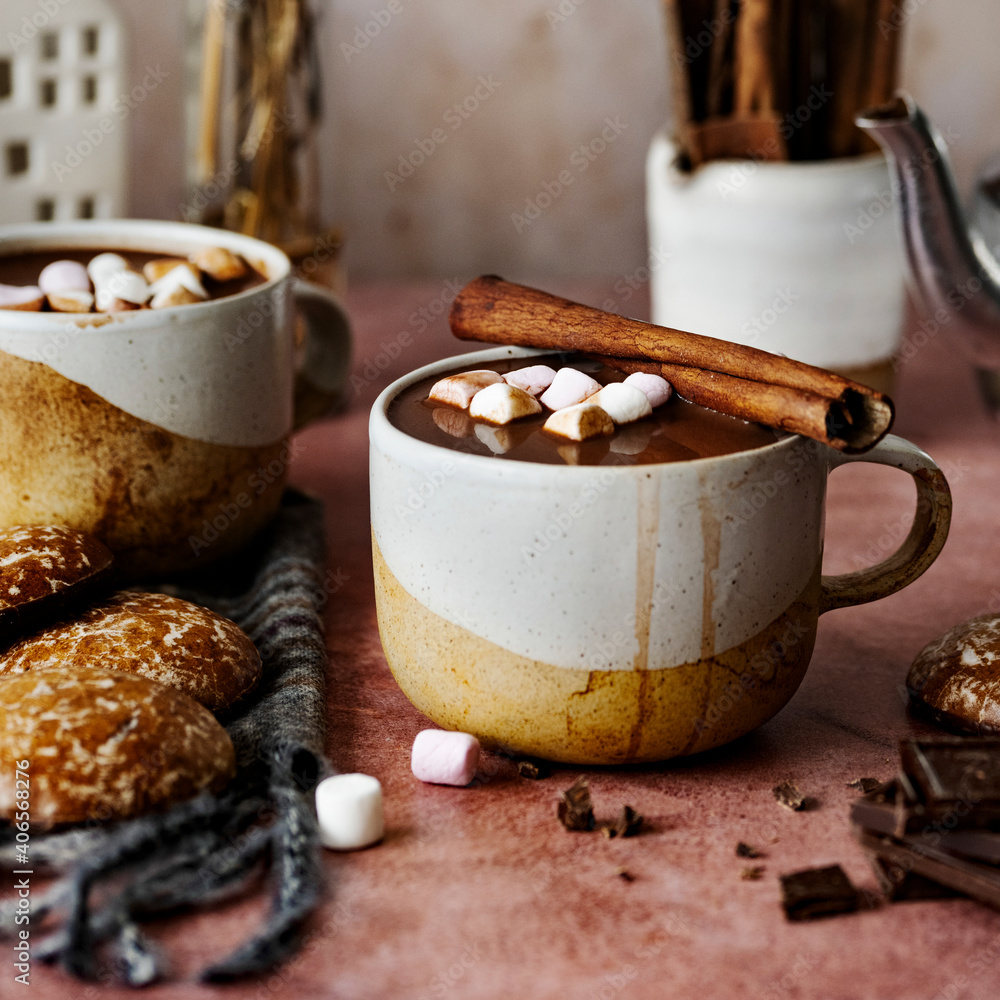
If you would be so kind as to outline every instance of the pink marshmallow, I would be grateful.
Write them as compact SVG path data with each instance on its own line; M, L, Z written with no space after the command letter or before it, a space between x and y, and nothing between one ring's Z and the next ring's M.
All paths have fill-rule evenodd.
M623 383L635 386L644 392L653 408L663 404L669 400L673 390L671 384L661 376L643 372L636 372L626 377Z
M78 262L69 260L59 260L51 263L42 270L38 279L38 287L47 294L69 291L90 291L91 285L86 268Z
M556 374L555 370L546 365L535 365L512 371L503 376L504 381L537 397L550 386Z
M37 286L15 286L0 284L0 309L11 309L29 311L36 311L41 310L44 299L43 293Z
M432 729L420 731L414 740L411 757L411 768L415 777L424 782L457 786L467 785L472 781L479 763L480 747L478 740L470 734Z
M552 410L556 410L582 402L602 388L601 384L586 374L574 368L564 367L557 372L550 386L540 397L541 404Z

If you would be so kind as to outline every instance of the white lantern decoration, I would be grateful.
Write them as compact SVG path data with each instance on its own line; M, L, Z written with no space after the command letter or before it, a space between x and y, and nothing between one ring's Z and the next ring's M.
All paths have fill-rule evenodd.
M2 0L0 7L0 223L116 217L125 212L128 119L137 101L124 82L124 35L122 22L107 0Z

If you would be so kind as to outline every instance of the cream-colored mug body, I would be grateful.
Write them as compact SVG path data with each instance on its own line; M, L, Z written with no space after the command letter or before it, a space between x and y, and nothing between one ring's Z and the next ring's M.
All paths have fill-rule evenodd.
M491 745L563 761L606 764L659 760L716 747L760 726L788 701L805 675L821 611L883 597L915 579L936 557L947 534L951 495L934 461L909 442L891 436L865 455L846 456L806 439L790 435L762 448L712 458L655 465L574 467L512 461L467 454L415 440L391 424L385 415L391 398L415 380L509 356L529 357L538 352L501 348L443 361L413 373L386 389L371 412L371 505L377 605L381 636L390 667L409 700L442 726L472 732ZM901 551L876 568L843 577L821 577L826 481L832 467L857 460L897 466L914 476L920 497L913 533Z

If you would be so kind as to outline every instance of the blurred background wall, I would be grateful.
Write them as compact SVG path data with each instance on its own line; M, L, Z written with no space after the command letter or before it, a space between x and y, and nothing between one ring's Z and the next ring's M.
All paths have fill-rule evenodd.
M323 221L343 226L347 240L346 259L351 280L368 277L462 276L495 270L515 280L548 275L623 276L645 264L644 157L652 133L671 118L662 10L657 0L318 0L326 114L321 143ZM1000 149L1000 60L996 52L996 0L906 0L901 79L942 131L947 131L960 184L966 193L977 166ZM159 0L116 0L131 29L130 78L141 79L151 65L168 75L132 115L131 215L177 218L185 207L184 146L185 3Z

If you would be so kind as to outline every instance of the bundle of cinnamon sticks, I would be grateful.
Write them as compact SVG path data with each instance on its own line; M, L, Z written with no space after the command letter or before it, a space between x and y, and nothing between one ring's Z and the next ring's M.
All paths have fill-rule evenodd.
M663 0L679 138L692 166L718 158L748 158L768 160L808 160L855 155L877 148L852 122L860 109L887 101L895 90L903 12L900 0Z
M449 318L452 332L461 339L588 354L620 372L646 371L663 376L686 399L730 415L808 437L847 453L863 452L874 446L890 429L895 411L891 400L879 392L825 370L751 347L628 319L493 276L481 276L464 287L454 301Z

